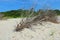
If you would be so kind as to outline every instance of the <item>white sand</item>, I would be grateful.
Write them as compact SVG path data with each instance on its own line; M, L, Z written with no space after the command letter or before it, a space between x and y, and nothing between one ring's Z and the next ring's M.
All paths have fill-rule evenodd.
M0 40L60 40L60 24L56 24L49 22L43 23L43 27L42 25L33 26L32 29L28 29L26 28L22 30L24 31L18 32L14 32L14 30L16 26L16 24L18 24L21 19L17 18L15 19L2 20L2 22L0 19Z

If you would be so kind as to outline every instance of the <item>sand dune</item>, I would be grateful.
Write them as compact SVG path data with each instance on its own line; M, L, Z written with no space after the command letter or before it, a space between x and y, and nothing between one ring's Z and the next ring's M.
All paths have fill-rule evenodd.
M43 23L43 25L37 25L37 26L33 26L32 29L31 28L30 29L26 28L21 31L21 32L16 32L14 30L16 26L20 22L21 18L16 18L16 19L7 19L7 20L0 20L0 40L60 40L60 24L55 24L50 22L45 22L45 23ZM60 19L59 17L58 19ZM59 21L59 20L58 21Z

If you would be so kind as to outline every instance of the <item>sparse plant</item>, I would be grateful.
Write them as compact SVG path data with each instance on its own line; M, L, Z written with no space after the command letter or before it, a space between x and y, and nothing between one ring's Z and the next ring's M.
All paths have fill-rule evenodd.
M0 20L2 20L4 16L4 14L0 13Z
M22 21L17 25L16 30L16 31L23 30L21 29L32 27L33 24L39 24L37 23L42 24L43 21L46 21L44 22L49 21L54 23L58 23L56 17L56 13L54 11L48 10L41 10L43 11L40 10L37 14L36 16L34 12L33 10L31 13L28 13L28 14L25 20L23 18ZM32 10L28 11L30 12ZM33 16L34 14L35 16ZM23 22L23 20L24 20L24 21Z

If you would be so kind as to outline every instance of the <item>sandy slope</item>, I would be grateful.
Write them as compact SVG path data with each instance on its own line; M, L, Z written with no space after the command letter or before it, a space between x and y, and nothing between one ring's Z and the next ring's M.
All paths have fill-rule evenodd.
M1 20L0 21L0 40L60 40L60 24L56 24L49 22L43 23L43 27L42 25L33 26L31 30L31 27L30 29L24 28L26 29L22 29L24 30L20 32L15 32L14 30L16 26L16 24L18 24L21 19L19 18L15 18L17 19L13 19L3 20L5 21Z

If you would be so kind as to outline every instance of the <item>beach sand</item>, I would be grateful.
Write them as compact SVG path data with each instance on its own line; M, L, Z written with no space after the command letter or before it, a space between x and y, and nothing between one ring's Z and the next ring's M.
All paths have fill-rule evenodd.
M60 40L60 23L58 24L53 23L49 22L44 22L43 25L40 25L32 26L32 28L26 28L19 32L15 32L14 29L15 29L17 24L21 21L21 18L14 18L14 19L0 20L0 40ZM60 21L59 22L60 18L58 18L59 23Z

